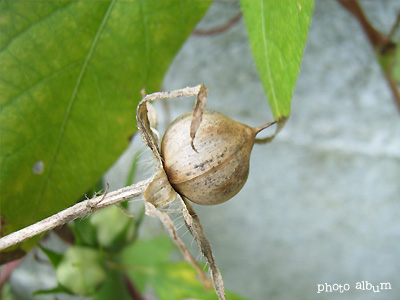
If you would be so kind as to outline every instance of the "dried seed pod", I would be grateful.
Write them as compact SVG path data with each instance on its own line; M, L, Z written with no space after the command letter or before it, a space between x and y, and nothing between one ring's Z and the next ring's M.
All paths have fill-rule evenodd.
M175 190L193 202L204 205L213 205L227 201L239 192L248 178L250 154L254 144L256 133L269 126L253 128L233 120L217 112L205 110L203 114L203 118L194 140L194 150L191 143L190 128L192 117L192 112L184 114L171 123L164 135L161 145L161 154L168 179Z

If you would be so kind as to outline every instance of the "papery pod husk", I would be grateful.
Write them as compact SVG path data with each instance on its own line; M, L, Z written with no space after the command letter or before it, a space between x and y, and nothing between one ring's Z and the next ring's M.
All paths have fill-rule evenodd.
M205 205L219 204L230 199L238 193L244 185L248 177L250 154L255 141L256 129L235 121L217 112L205 110L203 114L203 120L198 129L192 146L189 133L192 117L191 111L177 118L168 128L162 140L161 147L161 155L163 159L164 169L172 186L180 193L193 202Z

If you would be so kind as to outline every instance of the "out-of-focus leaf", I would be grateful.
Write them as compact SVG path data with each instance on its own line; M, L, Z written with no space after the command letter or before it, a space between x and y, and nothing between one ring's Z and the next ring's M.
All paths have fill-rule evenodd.
M124 278L123 274L117 270L109 269L107 273L107 277L106 280L100 289L93 296L93 300L108 300L112 299L125 300L131 300L132 296L128 292Z
M137 152L134 157L132 163L127 177L125 183L125 187L134 183L135 173L136 175L137 166L140 156L141 152ZM129 200L127 201L122 202L119 204L122 208L127 209L128 207Z
M40 245L39 246L39 247L45 254L50 261L54 268L58 268L57 267L61 261L63 257L63 254L55 252Z
M196 271L188 263L184 262L170 263L158 266L157 271L150 279L150 283L156 292L159 299L165 300L186 299L186 298L208 300L218 300L218 297L213 289L206 291L196 275ZM227 299L232 300L243 300L247 299L231 292L226 292Z
M73 230L75 238L75 245L80 246L89 246L96 247L98 246L97 235L95 227L91 224L90 219L91 218L81 218L83 219L78 219L73 221L71 225L72 230Z
M57 287L45 290L38 290L33 293L33 296L44 295L60 293L66 294L73 295L71 292L62 286L60 285L57 286Z
M119 1L112 0L98 1L25 1L3 0L0 4L0 135L1 142L0 165L1 172L0 187L2 195L1 214L5 225L2 229L2 234L6 234L31 224L71 205L100 178L126 148L132 135L136 130L134 117L137 103L141 98L140 90L145 88L148 93L158 90L165 72L177 52L196 24L203 16L211 2L207 0ZM27 250L33 244L32 240L23 246Z
M396 50L395 57L393 63L394 64L393 69L393 77L395 81L399 86L400 82L400 38L399 38L396 45Z
M198 279L195 270L190 265L185 262L178 262L176 263L168 263L157 266L156 272L149 278L151 286L152 286L160 299L165 300L170 300L190 298L206 300L217 300L218 298L214 290L212 289L206 291Z
M291 101L293 92L299 71L313 11L314 5L314 0L288 0L282 1L260 0L241 0L241 5L247 29L254 60L258 70L258 73L268 99L271 109L276 120L281 121L289 117L291 110Z
M9 283L7 281L2 287L2 289L0 291L0 299L7 300L12 300L11 287Z
M135 285L143 293L150 284L160 300L192 299L213 300L219 299L213 289L206 291L197 276L197 274L193 267L186 262L172 262L170 257L172 251L175 247L171 240L166 237L162 237L148 241L138 241L133 245L125 249L123 253L123 259L124 265L129 271L128 273ZM234 300L244 300L246 299L234 293L226 292L227 299Z
M98 250L87 247L73 246L67 250L62 260L59 264L56 270L57 278L60 285L75 294L86 296L93 295L106 280L106 271L103 265L103 259L101 254Z
M161 236L150 240L138 240L133 244L125 248L122 253L122 261L129 271L129 273L132 277L136 287L142 292L146 289L146 284L149 280L149 276L152 276L152 272L157 269L157 265L166 263L170 260L171 252L174 246L170 239L166 236ZM136 272L138 269L139 273Z
M97 235L97 239L98 243L109 250L117 251L130 242L133 238L135 234L135 223L133 219L123 214L121 210L116 206L111 206L94 213L90 217L90 222L95 228Z

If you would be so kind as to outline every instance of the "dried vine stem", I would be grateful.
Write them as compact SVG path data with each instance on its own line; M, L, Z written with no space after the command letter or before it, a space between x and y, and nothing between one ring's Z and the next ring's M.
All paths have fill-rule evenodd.
M70 221L90 214L98 210L127 200L137 196L141 195L153 178L150 178L145 180L109 193L104 194L85 201L80 202L77 204L43 220L1 238L0 239L0 251L24 241L35 236L53 229Z

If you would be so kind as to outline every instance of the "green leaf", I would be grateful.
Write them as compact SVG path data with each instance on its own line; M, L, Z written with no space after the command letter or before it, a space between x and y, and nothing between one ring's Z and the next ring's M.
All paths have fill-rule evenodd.
M96 212L90 216L90 222L96 230L97 236L97 240L100 245L111 251L118 251L128 243L132 241L132 240L135 235L136 228L134 220L122 213L122 211L116 206L111 206Z
M396 51L394 55L393 64L393 72L392 70L394 81L398 84L400 84L400 37L399 37L396 44Z
M193 267L184 261L174 262L171 259L172 250L176 249L171 240L167 237L160 237L149 241L138 241L133 245L125 249L122 256L122 259L135 286L143 293L146 289L147 285L151 285L160 300L171 300L191 298L206 300L217 300L218 297L213 289L206 291L197 276L197 274ZM226 292L227 298L231 300L244 300L246 299L234 293Z
M50 261L54 268L57 268L58 264L59 265L63 258L63 254L55 252L40 245L39 246L39 247L44 253Z
M134 182L135 174L136 176L137 164L138 164L141 153L139 152L138 151L135 155L133 160L127 177L125 182L125 186L132 185ZM122 202L119 204L122 208L127 209L128 207L129 200L127 201Z
M45 289L38 290L36 291L31 295L35 296L40 295L44 295L60 293L71 295L73 295L71 292L61 285L59 283L58 286L53 288L44 290Z
M87 246L96 247L100 246L98 245L96 229L91 223L90 218L82 218L80 219L75 220L70 224L72 231L73 229L75 240L75 245L82 246Z
M133 1L25 1L3 0L0 4L0 135L1 141L0 168L1 172L0 187L2 194L2 233L6 234L31 224L71 205L99 180L102 175L128 146L130 137L136 132L135 119L136 106L141 97L140 90L145 87L147 94L158 90L169 65L185 40L206 11L212 1L174 0L152 1L139 0ZM32 245L31 241L23 247L27 249Z
M5 300L12 300L11 286L10 285L9 281L6 281L0 290L0 299Z
M106 280L100 289L93 296L93 300L108 300L112 299L125 300L123 299L131 300L132 296L128 292L123 274L117 270L109 269L107 273L107 276Z
M195 269L186 262L170 262L164 265L159 265L156 273L155 271L154 276L150 277L150 283L156 292L159 299L165 300L188 299L186 298L208 300L218 300L218 297L213 289L205 290L198 278ZM227 299L232 300L243 300L247 299L231 292L226 292Z
M281 121L285 120L289 117L291 110L291 100L302 60L303 52L305 46L314 6L314 0L288 0L282 1L260 0L241 0L241 6L247 29L254 60L258 70L258 73L275 119Z
M170 300L190 298L206 300L217 300L218 298L214 290L212 289L207 292L199 281L196 275L196 271L190 265L185 262L179 262L173 263L171 262L164 265L158 265L156 271L149 279L151 285L154 289L159 299L166 300Z
M159 264L167 263L170 259L171 253L175 246L167 236L161 236L150 240L138 240L133 244L125 248L122 253L121 258L124 265L130 270L129 273L133 278L134 283L141 293L144 291L147 283Z
M73 246L67 250L62 260L59 264L56 270L56 273L59 284L75 294L86 296L91 295L96 292L99 288L106 280L106 271L103 265L103 258L101 254L98 250L89 247Z

